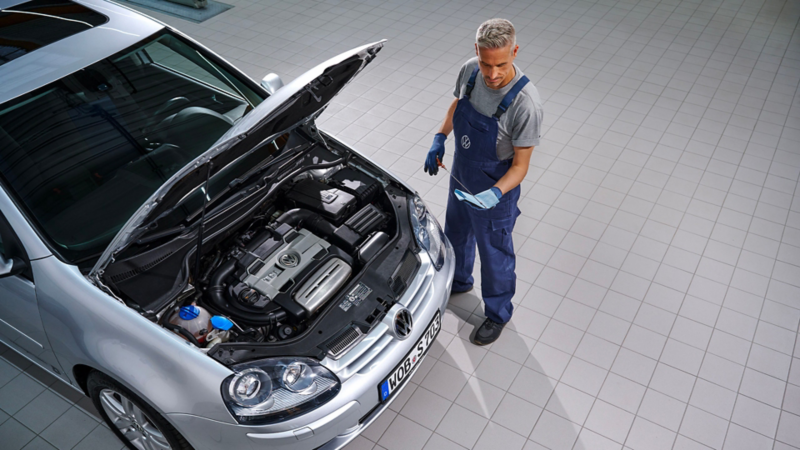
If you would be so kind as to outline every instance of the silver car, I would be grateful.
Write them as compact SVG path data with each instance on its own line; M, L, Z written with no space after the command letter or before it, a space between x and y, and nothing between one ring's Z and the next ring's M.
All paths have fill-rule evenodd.
M368 44L332 58L285 85L272 74L259 84L187 36L129 9L99 0L5 0L0 17L0 340L88 396L114 432L132 449L337 449L352 441L386 409L417 369L440 329L454 271L453 250L435 219L412 189L355 150L317 128L314 122L333 98L376 56L384 42Z

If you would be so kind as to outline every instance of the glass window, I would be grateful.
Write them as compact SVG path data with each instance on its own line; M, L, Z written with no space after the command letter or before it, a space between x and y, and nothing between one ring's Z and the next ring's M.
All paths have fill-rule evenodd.
M201 52L174 35L165 32L128 50L103 60L34 92L0 106L0 173L5 183L24 206L40 230L65 260L75 263L98 257L122 226L150 195L178 170L207 150L237 121L264 99L248 85Z
M107 17L72 1L56 0L34 0L6 8L0 7L0 65L4 64L37 49L86 30L93 27L107 22Z
M148 46L146 50L147 55L154 63L200 82L206 83L232 96L244 97L257 104L261 98L237 79L225 74L221 67L214 63L182 41L170 35L165 35Z

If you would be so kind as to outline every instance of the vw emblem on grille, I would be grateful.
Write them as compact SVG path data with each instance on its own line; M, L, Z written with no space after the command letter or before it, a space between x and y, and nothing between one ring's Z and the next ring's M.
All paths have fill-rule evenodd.
M470 139L469 139L468 135L462 135L460 143L461 141L462 148L467 149L470 147L471 143Z
M294 253L285 253L279 257L279 263L283 266L289 268L297 266L299 263L300 259L298 255Z
M397 339L402 340L406 339L410 334L412 330L413 326L413 319L411 313L406 309L404 308L399 310L396 314L394 318L394 334Z

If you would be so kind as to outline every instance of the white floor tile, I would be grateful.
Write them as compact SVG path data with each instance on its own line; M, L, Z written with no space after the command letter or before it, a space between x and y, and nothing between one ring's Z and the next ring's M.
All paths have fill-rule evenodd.
M433 1L333 2L261 0L228 0L235 7L205 23L193 24L152 11L144 11L200 39L256 79L273 70L287 82L337 52L385 37L389 39L382 53L329 107L320 119L321 128L346 140L416 188L438 217L445 218L447 179L421 174L422 159L451 99L456 70L471 55L476 25L490 17L510 17L517 27L520 49L517 64L538 88L545 107L543 137L532 158L514 236L519 280L514 318L500 340L488 348L472 347L467 338L482 317L481 293L451 298L441 335L411 387L348 448L407 449L607 450L800 449L800 346L796 345L800 313L800 99L800 41L796 40L800 7L788 0L722 0L713 4L691 0L563 3L554 0L469 2L465 0ZM27 428L37 409L36 395L12 393L19 370L0 364L0 409L22 415L14 422L35 448L46 441ZM453 136L447 142L446 164L453 164ZM76 449L94 446L89 429Z

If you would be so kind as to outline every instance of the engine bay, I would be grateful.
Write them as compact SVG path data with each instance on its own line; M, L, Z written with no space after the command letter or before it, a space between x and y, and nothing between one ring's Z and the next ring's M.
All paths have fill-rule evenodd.
M403 293L420 264L410 227L407 207L409 194L405 188L382 176L382 172L332 139L324 145L316 142L283 171L288 177L276 176L264 186L251 187L251 191L272 193L259 201L248 202L248 196L227 208L227 214L217 214L207 220L201 246L195 244L197 233L194 229L167 239L140 239L138 248L130 248L105 270L103 281L120 298L147 317L185 339L226 365L262 357L288 354L318 358L339 356L380 321ZM299 137L292 136L286 146Z

